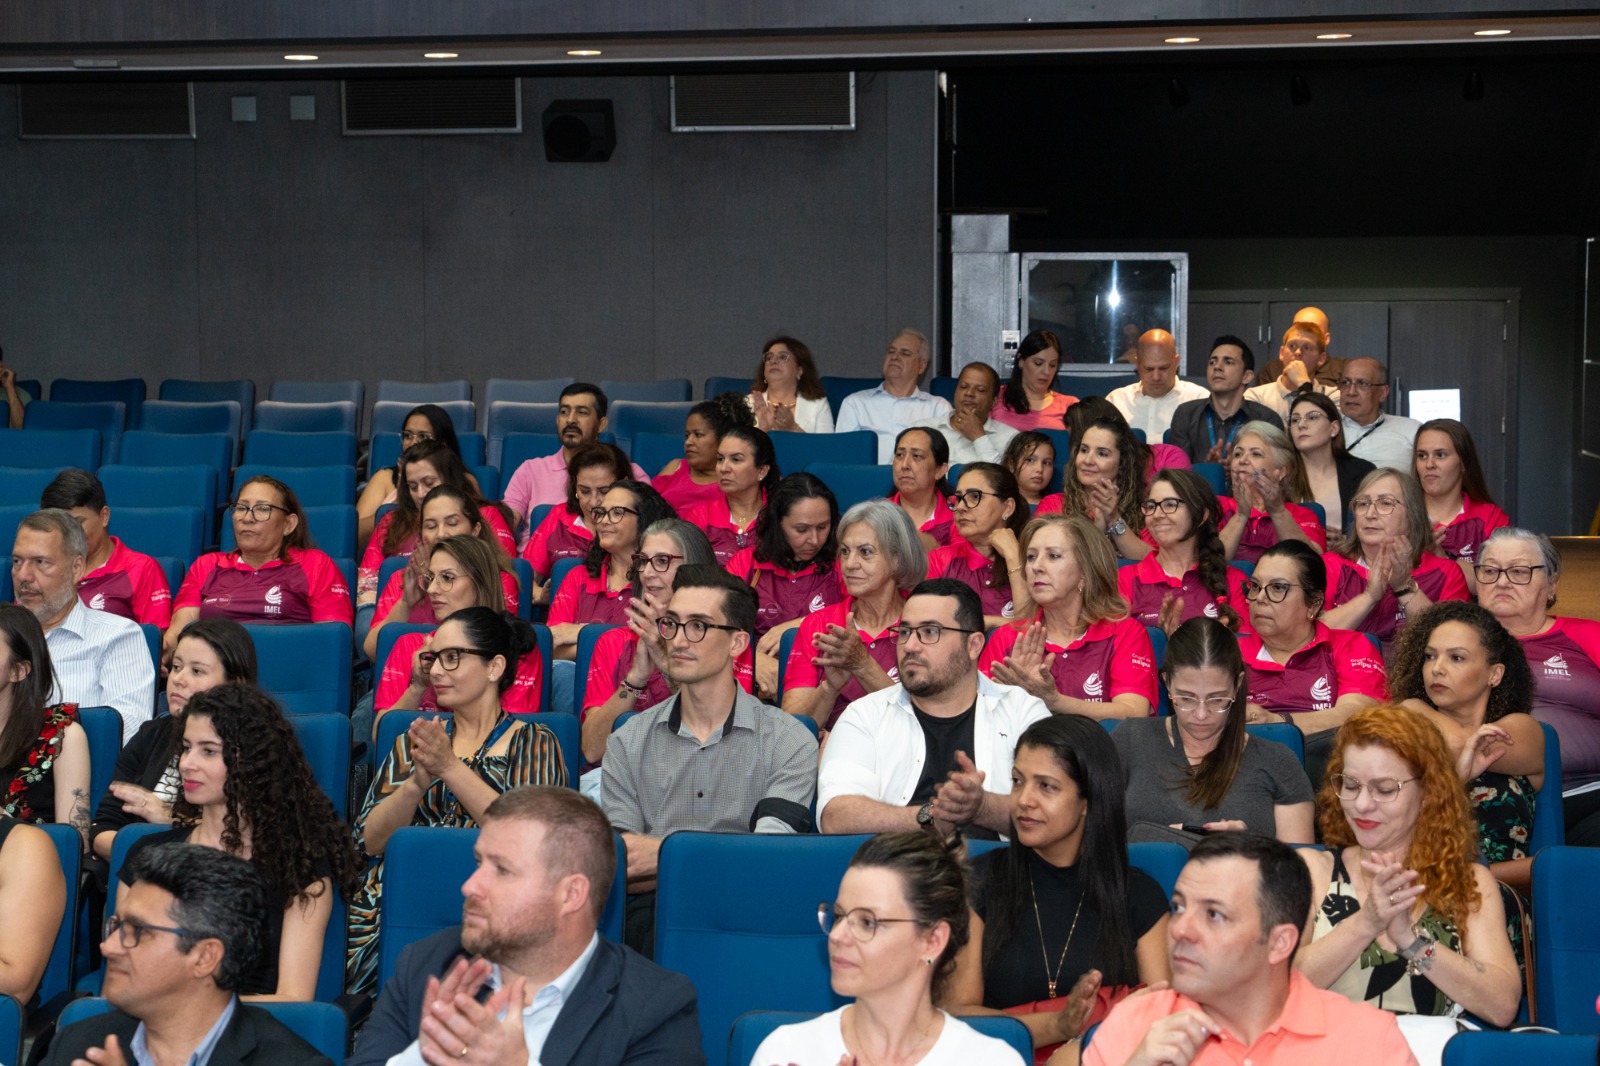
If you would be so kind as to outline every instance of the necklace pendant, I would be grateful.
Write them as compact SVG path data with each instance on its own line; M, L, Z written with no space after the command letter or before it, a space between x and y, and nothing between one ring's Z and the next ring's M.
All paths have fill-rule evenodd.
M1052 999L1056 998L1056 981L1052 980L1047 980L1047 986L1048 994L1047 999Z

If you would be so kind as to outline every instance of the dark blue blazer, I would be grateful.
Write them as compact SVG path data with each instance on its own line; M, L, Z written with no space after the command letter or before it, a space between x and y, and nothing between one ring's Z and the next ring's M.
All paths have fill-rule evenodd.
M248 1066L333 1066L330 1061L264 1010L240 1003L209 1058L212 1064L244 1064ZM114 1010L85 1019L57 1033L52 1043L47 1065L62 1066L86 1057L87 1049L102 1047L110 1034L118 1037L124 1056L131 1062L130 1044L139 1024L138 1020L120 1011Z
M685 976L663 969L628 948L601 938L588 966L553 1025L540 1056L541 1066L615 1066L619 1064L674 1066L705 1066L694 986ZM427 977L444 975L456 959L464 956L458 926L434 934L403 949L394 976L385 986L346 1066L381 1066L418 1038Z

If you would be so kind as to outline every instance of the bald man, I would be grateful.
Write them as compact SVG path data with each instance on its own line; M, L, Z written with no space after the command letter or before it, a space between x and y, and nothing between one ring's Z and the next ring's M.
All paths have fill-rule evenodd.
M1412 467L1414 443L1421 424L1412 419L1384 412L1384 404L1389 392L1386 367L1371 357L1346 360L1344 374L1338 382L1346 448L1350 453L1377 466L1408 470Z
M1106 397L1125 417L1132 428L1144 431L1147 443L1161 443L1179 405L1188 401L1208 398L1210 392L1204 387L1178 378L1178 357L1174 337L1163 329L1150 329L1138 337L1135 367L1139 379L1136 383L1113 390Z
M1329 353L1331 350L1331 331L1327 314L1316 306L1308 306L1296 311L1291 322L1309 322L1318 326L1327 340ZM1337 387L1337 382L1343 375L1345 360L1336 358L1329 354L1315 373L1315 380L1322 386ZM1280 351L1280 357L1270 360L1257 376L1258 382L1269 383L1281 377L1288 362L1294 358Z

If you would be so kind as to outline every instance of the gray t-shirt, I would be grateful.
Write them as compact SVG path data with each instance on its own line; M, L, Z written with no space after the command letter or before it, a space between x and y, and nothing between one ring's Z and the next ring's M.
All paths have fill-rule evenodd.
M1142 821L1164 825L1232 820L1242 820L1251 831L1275 836L1274 806L1312 802L1315 795L1304 769L1290 748L1276 742L1250 737L1242 754L1233 786L1220 805L1202 810L1186 800L1188 761L1181 747L1168 733L1168 717L1124 720L1111 734L1127 776L1126 817L1129 825Z

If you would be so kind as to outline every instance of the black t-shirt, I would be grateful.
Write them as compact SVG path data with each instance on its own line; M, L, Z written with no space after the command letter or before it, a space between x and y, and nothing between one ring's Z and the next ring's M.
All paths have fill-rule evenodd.
M924 765L912 797L912 803L918 805L931 798L938 786L946 780L951 772L957 769L956 751L965 752L970 759L973 755L975 703L964 712L951 718L934 717L926 714L915 706L913 701L912 707L924 735L926 750Z
M1083 892L1077 866L1055 868L1030 850L1027 855L1039 906L1036 920L1031 898L1026 897L1011 941L983 957L984 1005L998 1010L1049 998L1049 978L1060 964L1056 995L1065 996L1085 970L1105 968L1096 948L1100 920L1094 909L1084 905L1062 963L1062 952ZM1160 885L1145 872L1130 866L1127 879L1129 923L1135 940L1148 933L1169 909L1169 902ZM987 923L993 884L1006 850L996 849L977 858L973 864L975 910ZM1044 928L1044 948L1040 944L1039 926Z

